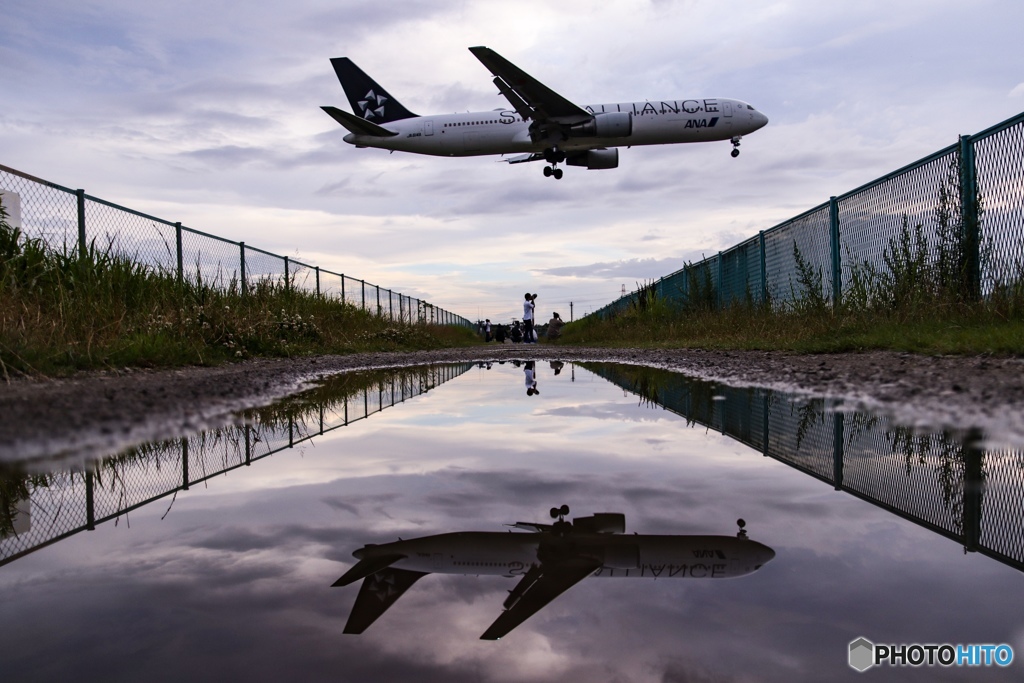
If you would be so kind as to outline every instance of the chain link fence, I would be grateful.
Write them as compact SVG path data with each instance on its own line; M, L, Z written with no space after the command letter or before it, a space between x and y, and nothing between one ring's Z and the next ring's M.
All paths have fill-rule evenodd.
M32 176L0 164L0 199L10 215L9 221L28 237L41 239L53 248L69 253L94 246L100 251L123 256L160 272L226 290L233 287L243 295L255 282L269 282L345 302L379 317L401 322L476 327L472 321L422 300L358 279L233 241L139 212Z
M731 248L665 276L610 303L590 314L606 320L642 303L643 297L653 294L676 309L720 309L742 303L782 308L801 300L813 299L837 305L867 273L891 274L892 249L908 234L915 254L920 243L925 260L940 279L956 277L961 291L968 299L989 298L1024 289L1024 113L976 134L959 138L959 142L771 228Z

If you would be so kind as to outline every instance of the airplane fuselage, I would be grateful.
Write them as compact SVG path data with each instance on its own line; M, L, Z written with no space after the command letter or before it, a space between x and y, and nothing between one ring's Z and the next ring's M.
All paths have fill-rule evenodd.
M553 540L557 551L570 551L573 555L598 558L604 564L591 575L595 577L698 578L732 578L752 573L775 556L773 550L755 541L731 536L574 534L569 538ZM375 556L404 555L391 567L419 572L473 575L521 576L539 562L538 555L542 543L552 543L550 536L543 534L505 532L458 532L365 547L355 553L358 558L367 559Z
M358 147L370 147L437 156L470 156L517 153L539 153L555 144L564 152L637 145L649 145L727 140L754 132L767 123L767 117L745 102L724 97L590 105L584 108L592 114L626 113L632 119L629 135L602 137L571 133L556 140L531 136L529 120L525 121L513 110L505 109L483 112L415 117L386 123L385 127L398 135L386 137L348 133L343 140Z

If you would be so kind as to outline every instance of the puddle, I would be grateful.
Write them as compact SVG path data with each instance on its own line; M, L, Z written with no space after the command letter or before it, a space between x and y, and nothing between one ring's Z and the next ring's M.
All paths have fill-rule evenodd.
M109 678L213 678L371 680L435 679L457 680L786 680L859 675L847 665L848 644L861 636L875 643L1005 643L1024 653L1024 532L1024 452L983 449L984 435L975 431L920 433L832 402L702 382L652 368L596 363L508 363L447 365L340 375L274 406L245 412L227 428L129 449L81 471L5 469L0 477L1 670L14 678L68 678L88 669ZM972 667L971 678L1005 678L1009 669Z

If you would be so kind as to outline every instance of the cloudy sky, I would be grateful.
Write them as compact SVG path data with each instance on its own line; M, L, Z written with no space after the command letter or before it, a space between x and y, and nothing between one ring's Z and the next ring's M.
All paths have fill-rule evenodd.
M631 0L600 5L584 0L496 2L442 0L242 2L137 3L126 0L14 0L5 4L0 30L0 163L138 210L418 296L462 315L503 320L520 314L523 291L539 292L538 313L584 313L617 297L621 286L664 275L829 199L1024 110L1023 5L1015 0L863 0L859 2ZM540 164L505 165L490 157L446 159L353 148L342 141L345 132L319 109L320 104L349 107L328 60L347 55L418 114L486 110L504 105L486 70L465 48L485 44L577 103L720 96L747 100L770 117L769 126L744 140L742 156L732 160L728 143L624 149L616 171L569 169L561 182L542 177Z

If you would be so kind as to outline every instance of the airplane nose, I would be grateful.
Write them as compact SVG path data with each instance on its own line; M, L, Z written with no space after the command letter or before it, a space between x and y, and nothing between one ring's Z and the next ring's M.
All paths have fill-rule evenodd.
M767 116L760 112L755 112L754 121L758 129L764 127L769 121Z
M763 545L761 545L757 554L757 561L754 568L755 570L759 569L773 559L776 554L773 549Z

